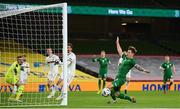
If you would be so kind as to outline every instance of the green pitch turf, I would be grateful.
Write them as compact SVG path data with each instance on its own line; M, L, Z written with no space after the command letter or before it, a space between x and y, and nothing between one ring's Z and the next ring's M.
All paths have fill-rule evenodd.
M118 102L114 104L107 104L107 101L111 99L110 98L101 96L102 95L97 95L96 92L69 92L69 103L67 107L65 108L180 108L180 101L179 94L180 92L177 91L177 92L172 91L167 93L168 94L164 94L160 91L150 91L146 92L129 92L128 95L136 97L137 103L131 103L131 102L119 99L118 98ZM29 104L33 105L34 103L38 103L38 105L43 105L45 101L45 104L48 105L52 105L52 103L56 104L60 103L54 99L56 98L48 99L46 98L48 94L46 93L25 93L22 98L23 102L23 103L16 104L16 102L8 102L7 99L8 98L6 93L1 93L1 99L0 106L9 105L16 107L18 105L22 106L25 105ZM45 106L47 108L56 108L61 107L63 106ZM38 108L42 108L43 106L37 106ZM41 97L41 98L39 97L40 95ZM31 106L29 107L34 107L32 106ZM33 96L33 100L32 98Z

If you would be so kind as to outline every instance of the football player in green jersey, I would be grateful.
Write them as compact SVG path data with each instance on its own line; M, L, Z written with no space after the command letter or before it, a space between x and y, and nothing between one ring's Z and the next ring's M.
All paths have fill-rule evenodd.
M122 58L126 58L121 64L118 68L118 73L116 77L113 82L108 85L107 88L111 90L111 96L113 100L113 102L116 102L116 98L118 98L128 100L131 102L135 103L136 101L134 97L131 97L122 93L120 93L121 86L125 84L126 80L126 75L129 71L130 70L134 67L138 70L146 73L150 73L149 71L140 66L141 65L136 64L136 60L134 59L134 55L135 55L137 51L135 47L131 46L130 45L127 51L127 54L125 55L123 54L122 49L119 43L119 38L117 37L116 41L116 45L118 53ZM110 103L110 102L111 101L107 102Z
M169 80L170 82L170 84L168 86L168 90L170 90L170 88L173 83L173 72L175 74L176 71L175 68L174 64L170 62L170 57L169 56L165 56L165 61L162 65L161 63L160 69L163 70L164 75L163 78L163 89L165 94L166 92L166 84Z
M93 59L92 61L95 62L99 62L100 67L99 70L98 79L99 77L98 82L98 86L99 90L98 90L97 94L100 94L103 88L105 88L107 75L108 71L108 64L110 64L110 62L109 58L106 57L106 54L104 50L102 50L100 55L102 56L94 58ZM103 80L103 86L101 84ZM100 87L102 86L102 88Z

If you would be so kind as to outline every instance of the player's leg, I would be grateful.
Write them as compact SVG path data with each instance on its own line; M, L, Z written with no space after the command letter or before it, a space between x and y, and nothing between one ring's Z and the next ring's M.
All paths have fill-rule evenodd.
M127 100L132 101L131 97L128 96L124 94L123 94L119 92L121 91L116 91L115 94L116 97L118 98ZM116 79L116 80L112 82L114 88L115 87L119 87L119 90L120 90L121 86L125 83L125 80L121 79Z
M107 73L104 74L102 80L103 78L103 85L102 89L104 89L106 85L106 83Z
M52 98L54 96L55 92L54 90L55 90L53 82L54 81L48 80L48 86L50 91L51 91L49 95L48 94L47 98Z
M7 83L10 84L11 88L13 89L12 93L8 99L8 101L14 101L15 99L16 94L18 86L16 83L18 82L18 79L15 77L5 77Z
M24 90L24 84L19 84L16 95L15 100L15 101L22 102L20 99L20 96L23 94Z
M101 85L102 87L101 82L103 75L99 74L98 77L98 90L97 94L100 94L101 92Z
M174 81L172 76L171 74L169 81L170 79L170 84L168 86L168 90L170 90L172 85L173 85L173 81Z
M136 101L134 97L131 97L121 93L120 93L119 89L120 91L120 87L123 86L118 84L124 84L124 82L122 81L116 80L114 81L108 85L108 88L111 89L111 97L113 100L117 100L115 99L118 98L131 101L131 102L135 103Z
M51 91L51 92L48 96L47 98L51 98L55 95L56 89L54 83L55 80L58 74L58 72L56 71L52 72L49 72L48 77L48 86Z
M134 97L131 97L125 94L119 92L115 92L117 93L115 94L117 98L118 98L122 99L127 100L133 103L136 103L136 101Z
M120 91L119 91L122 85L125 83L125 80L121 79L123 80L119 79L115 79L113 82L108 85L108 88L111 89L111 93L112 93L111 97L113 98L118 98L128 100L134 103L136 102L135 98L133 97L128 96L124 94L120 93ZM115 89L115 88L119 88L119 89ZM115 97L114 96L115 94Z
M107 86L107 88L111 90L111 94L110 95L112 99L112 102L115 103L116 101L116 99L115 92L118 91L118 87L113 87L113 84L111 83L110 82ZM111 103L111 101L106 102L109 103Z
M25 86L24 88L24 86L27 82L27 76L28 76L26 72L21 72L20 75L18 86L17 92L16 95L16 99L15 97L16 101L20 101L20 98L24 91Z
M165 95L166 93L166 84L168 80L168 76L166 75L164 75L163 80L163 89Z
M125 86L126 84L125 89L125 94L127 94L128 86L129 88L130 79L130 75L126 76L126 81Z
M64 80L60 77L55 85L54 85L57 92L59 90L59 86L63 81Z
M116 103L117 102L116 99L117 98L115 94L116 92L120 90L120 88L118 87L112 87L111 90L111 94L110 95L113 101L113 103ZM110 103L110 101L107 102Z
M67 78L68 76L67 81L67 85L69 86L73 80L74 78L74 74L67 73ZM56 98L56 100L60 100L64 98L64 97L63 93L62 93ZM63 89L62 87L62 92L65 92L63 90Z

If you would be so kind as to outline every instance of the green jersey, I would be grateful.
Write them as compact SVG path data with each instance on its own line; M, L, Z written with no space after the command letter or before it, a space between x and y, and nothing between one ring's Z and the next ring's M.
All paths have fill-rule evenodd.
M19 64L18 63L17 61L13 63L8 70L6 74L6 78L9 78L18 77L18 76L20 73L21 69L21 65Z
M164 75L172 75L173 73L172 74L173 70L172 72L173 63L169 62L164 62L161 66L163 69L164 67Z
M130 70L133 68L136 63L136 60L133 58L129 58L124 54L122 55L123 61L122 62L118 67L118 74L116 78L123 79L127 78L126 77L126 75L129 71Z
M108 65L110 61L109 59L105 57L106 58L100 58L102 57L98 58L94 58L93 61L94 62L99 62L100 66L99 73L102 74L106 74L108 71Z

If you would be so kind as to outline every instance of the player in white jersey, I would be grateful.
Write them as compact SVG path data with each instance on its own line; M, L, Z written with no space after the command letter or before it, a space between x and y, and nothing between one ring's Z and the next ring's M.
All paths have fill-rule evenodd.
M129 84L131 77L131 71L130 69L126 76L126 81L125 94L127 94L127 90L129 86ZM121 64L124 59L121 57L120 58L118 62L118 66ZM126 54L126 52L123 53Z
M67 85L69 86L73 79L75 75L76 67L76 55L71 51L73 50L72 45L71 43L68 43L68 49L67 64L68 64L67 69ZM63 75L65 74L62 73L60 78L59 79L59 80L56 85L56 89L57 88L59 84L63 81ZM63 98L63 97L62 93L60 96L55 99L58 100L59 100Z
M48 82L48 86L47 84L48 88L52 91L51 92L48 96L47 98L52 98L54 96L55 92L54 82L57 76L58 76L59 70L59 64L61 64L61 62L58 56L53 54L52 51L52 49L50 48L48 48L47 51L48 56L46 57L45 62L45 67L44 71L46 71L49 66L49 71L47 76Z
M19 81L21 85L22 83L23 85L27 83L28 76L30 73L30 66L28 62L26 62L26 55L22 55L22 60L23 62L21 66L20 79Z

